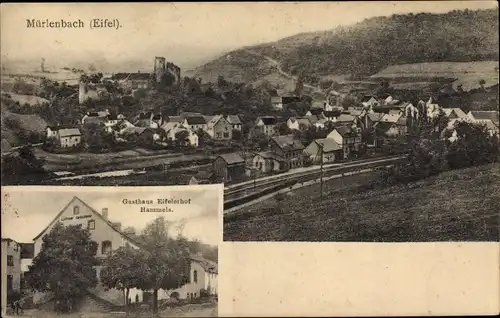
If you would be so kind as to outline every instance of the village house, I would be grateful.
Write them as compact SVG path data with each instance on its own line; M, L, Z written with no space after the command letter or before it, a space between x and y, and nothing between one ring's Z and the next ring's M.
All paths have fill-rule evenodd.
M124 88L129 90L140 89L148 89L152 87L152 75L149 73L145 73L138 72L134 73L119 73L113 74L112 79L118 82L119 85Z
M213 162L213 170L217 179L223 182L230 182L239 178L245 175L245 160L237 153L232 153L228 154L222 154L215 158Z
M232 129L238 131L242 132L242 123L238 115L228 115L226 119L232 125Z
M366 95L362 97L360 103L365 107L374 107L380 105L380 104L376 97L375 97L371 95Z
M453 119L464 118L468 115L461 109L459 108L442 108L443 111L446 117L448 117L449 119Z
M285 135L281 136L277 136L270 139L269 146L270 151L276 154L280 157L285 159L285 170L301 167L303 166L303 153L304 147L300 141L295 139L293 135Z
M323 112L325 111L321 108L312 108L304 115L307 116L314 116L323 117Z
M151 116L150 126L148 127L155 129L157 129L161 127L163 123L163 116L160 114L155 114Z
M98 124L100 125L106 123L110 114L109 110L105 109L107 110L101 111L90 111L85 114L82 118L81 121L82 125L91 124Z
M289 129L294 130L306 130L312 127L313 125L311 121L310 117L300 117L298 118L292 117L287 120L287 125Z
M403 134L399 127L396 123L387 121L380 121L374 125L376 136L380 137L389 138L395 138Z
M335 122L337 126L344 126L351 127L352 125L356 125L358 122L356 118L356 117L353 116L348 114L340 114L342 115L338 116Z
M14 292L19 292L21 288L21 277L22 273L21 266L21 245L17 242L8 238L1 238L1 269L2 267L1 276L1 282L2 286L1 290L2 300L2 313L5 313L4 308L7 304L7 294ZM1 315L5 317L7 315Z
M89 230L92 240L96 242L98 246L96 257L99 259L104 259L113 251L120 247L129 246L133 248L139 248L139 245L131 238L121 231L121 224L117 223L112 223L108 218L108 208L103 208L101 214L95 210L86 203L77 197L73 197L69 202L41 232L33 239L34 243L34 256L38 255L42 248L43 242L43 237L58 223L65 225L80 225L85 229ZM115 289L107 290L98 286L90 290L96 297L109 300L112 299L118 304L124 305L123 292ZM35 304L40 303L45 298L46 294L37 292L34 296L33 300ZM142 292L137 289L132 289L130 295L133 299L137 295L141 296ZM98 280L100 281L100 273L102 266L95 266Z
M46 133L47 139L51 139L56 140L61 148L70 148L80 146L82 139L81 131L77 128L71 128L64 126L50 126L46 128Z
M341 112L339 111L324 111L323 113L323 117L327 120L329 121L336 122L337 118L341 115Z
M206 132L209 134L212 139L221 141L222 140L232 140L232 125L221 115L217 115L212 118L208 123Z
M342 147L334 140L330 138L323 138L314 140L306 147L304 151L307 156L311 159L313 163L321 163L322 160L324 164L325 163L332 163L337 161L342 160Z
M324 111L332 111L334 110L334 106L331 105L328 98L325 100L317 101L313 101L311 104L311 110L314 109L320 109Z
M373 112L375 113L369 113L365 116L363 118L363 129L371 129L374 125L376 123L380 121L382 121L381 120L385 114L381 113L377 113Z
M258 117L255 123L255 128L256 130L261 132L266 135L266 136L271 137L277 134L278 132L276 127L277 121L275 117L269 116Z
M386 93L385 93L378 96L380 102L379 103L383 105L391 104L394 100L394 99L390 94Z
M188 184L190 185L205 184L210 184L216 181L215 179L215 175L213 172L209 171L200 171L195 175L193 175L190 179Z
M184 127L191 129L195 131L202 130L207 131L208 126L206 121L204 117L202 116L191 116L185 118L182 123Z
M283 110L283 104L282 97L280 96L272 96L271 99L271 106L273 110Z
M209 295L218 295L218 266L215 262L208 260L201 255L201 252L196 254L191 254L190 258L191 258L189 278L187 283L180 288L174 290L170 290L168 294L172 295L177 294L179 299L195 299L200 298L202 291L204 291Z
M317 129L325 129L330 121L330 123L331 123L335 122L327 119L320 119L314 123L313 126Z
M285 159L275 153L271 151L267 151L265 152L260 152L254 155L252 162L252 166L256 169L263 173L268 173L284 171L286 167Z
M361 129L354 127L341 126L335 128L327 135L326 139L332 139L338 144L342 147L343 156L345 160L350 156L352 152L358 152L361 144Z
M181 116L168 116L167 115L166 122L170 122L181 123L183 122L183 117Z
M180 132L184 131L186 132L188 144L193 147L198 147L199 143L199 137L196 132L191 129L187 128L176 122L165 122L161 127L161 129L166 132L165 133L166 138L172 141L176 141L177 137Z
M469 111L466 116L465 119L473 123L484 125L491 135L499 134L500 129L499 128L500 125L499 120L499 111Z

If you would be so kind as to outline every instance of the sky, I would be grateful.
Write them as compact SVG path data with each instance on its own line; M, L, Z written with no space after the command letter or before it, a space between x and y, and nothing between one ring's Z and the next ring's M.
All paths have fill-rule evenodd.
M191 65L207 59L211 59L224 52L244 46L273 41L299 33L332 29L341 25L350 25L370 17L396 14L426 12L442 13L457 9L482 9L498 7L497 1L471 1L345 2L311 2L296 3L292 2L196 3L81 3L53 4L1 4L1 43L3 59L33 59L38 62L43 56L49 65L58 61L101 59L116 60L120 61L139 58L153 60L154 55L163 56L179 65ZM26 19L72 20L81 19L87 25L81 29L35 29L26 27ZM92 18L111 19L118 19L122 27L118 29L92 29L88 27Z
M220 239L222 230L219 226L219 215L218 211L222 209L222 191L219 186L145 187L48 187L33 186L35 187L2 187L2 238L10 238L18 242L31 243L34 237L38 235L75 196L81 199L90 206L99 212L104 208L108 208L108 218L113 222L122 222L122 228L132 226L140 232L148 223L159 216L163 216L172 223L172 234L177 235L179 225L184 224L183 233L188 239L197 239L207 244L217 246ZM161 198L174 198L191 199L191 205L175 205L171 206L174 212L143 213L139 212L140 205L123 204L122 199L134 200L139 198L145 200ZM164 205L150 205L158 208Z

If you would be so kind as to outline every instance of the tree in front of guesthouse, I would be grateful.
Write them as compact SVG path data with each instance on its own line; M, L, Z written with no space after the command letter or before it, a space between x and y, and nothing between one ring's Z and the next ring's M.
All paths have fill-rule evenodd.
M161 289L170 290L179 288L189 282L190 266L190 255L189 250L185 243L185 239L181 237L175 238L170 235L169 230L169 224L164 217L158 217L146 226L141 236L141 244L145 250L144 264L146 265L147 269L138 287L143 290L153 290L153 314L158 313L158 291Z
M96 271L94 266L98 265L98 261L95 256L97 251L97 243L91 240L90 232L79 225L73 225L65 226L58 222L43 239L41 249L29 267L29 271L27 276L27 284L35 291L52 294L55 302L55 310L59 312L68 312L76 310L80 300L84 297L88 289L96 286L97 282Z
M125 291L126 307L126 311L128 315L130 289L137 288L142 285L142 280L146 274L148 269L145 263L146 255L141 249L136 249L129 246L125 246L113 251L106 259L101 270L100 275L101 283L108 288L114 288Z

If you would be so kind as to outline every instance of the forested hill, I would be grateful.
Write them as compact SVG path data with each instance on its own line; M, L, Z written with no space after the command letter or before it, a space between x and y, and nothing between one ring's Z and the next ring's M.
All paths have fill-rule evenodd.
M454 11L443 14L422 13L370 18L349 27L340 27L329 31L300 34L271 43L245 48L230 53L196 70L202 76L204 71L212 72L218 69L223 73L227 63L231 63L231 73L248 72L254 74L258 68L262 74L262 64L267 62L246 56L244 52L260 53L260 55L271 58L279 62L283 71L296 75L303 73L307 76L316 75L371 75L390 65L399 64L448 61L455 62L498 60L499 54L498 9ZM235 70L239 59L243 60L239 70ZM248 62L249 58L254 65L249 68ZM222 74L230 79L232 74Z

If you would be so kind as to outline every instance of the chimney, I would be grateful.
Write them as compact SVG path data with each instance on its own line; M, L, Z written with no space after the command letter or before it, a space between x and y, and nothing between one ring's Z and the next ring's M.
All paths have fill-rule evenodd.
M104 218L104 219L108 220L108 208L102 208L102 213L101 213Z

